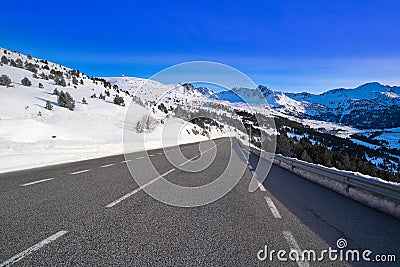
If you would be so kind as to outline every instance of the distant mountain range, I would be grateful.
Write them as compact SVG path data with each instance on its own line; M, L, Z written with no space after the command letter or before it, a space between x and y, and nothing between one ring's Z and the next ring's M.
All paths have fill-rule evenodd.
M257 90L250 88L234 88L228 91L214 92L210 93L210 89L206 90L203 88L198 91L210 98L217 99L234 103L239 102L244 102L254 105L264 105L290 115L303 118L322 120L331 122L340 123L362 129L378 129L400 127L400 87L383 85L376 82L365 84L353 89L333 89L321 94L301 93L286 93L273 91L264 85L259 85Z

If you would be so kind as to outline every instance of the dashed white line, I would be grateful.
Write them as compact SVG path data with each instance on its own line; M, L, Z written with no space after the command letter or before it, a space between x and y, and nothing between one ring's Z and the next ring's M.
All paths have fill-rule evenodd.
M200 156L198 155L197 155L193 157L178 165L178 166L182 166L196 158Z
M150 154L149 157L151 157L156 156L154 154Z
M164 153L160 152L156 154L161 155Z
M122 163L126 163L131 161L133 160L126 160L124 161L120 162Z
M145 157L143 155L142 157L134 158L137 159L144 159Z
M170 170L154 179L140 187L127 194L116 200L105 206L108 208L110 208L116 205L122 201L133 195L142 190L146 187L163 177L167 175L176 169L174 168Z
M91 169L85 169L87 170L83 170L75 172L70 173L70 175L74 175L87 172L91 171Z
M246 165L247 163L248 167L250 170L253 176L252 180L253 179L255 179L257 184L258 184L259 189L264 192L266 191L265 187L263 185L258 179L256 174L252 166L251 166L249 161L247 160L246 161ZM247 159L247 157L246 156L241 148L239 148L239 150L245 159Z
M36 244L22 252L16 255L4 262L0 264L0 267L9 266L21 260L22 259L35 251L39 250L39 249L55 240L64 235L68 232L66 231L59 231L59 232L51 236Z
M256 180L256 181L260 190L264 192L266 192L266 189L261 182L257 179ZM253 171L253 176L256 177L255 171L254 173Z
M48 179L44 179L36 181L23 184L22 184L19 186L23 186L23 187L32 185L48 181L55 179L56 178L46 178Z
M274 217L274 218L281 219L281 216L279 212L271 198L265 196L265 199Z
M302 253L300 247L294 238L294 237L290 231L282 231L283 235L291 250L295 250L300 256ZM309 267L309 263L307 262L301 261L297 261L298 266L301 267Z
M240 147L239 146L239 150L246 161L246 164L250 165L250 161L249 163L248 159Z
M178 166L182 166L186 164L196 158L211 150L211 149L218 148L216 147L223 143L225 142L221 142L220 144L216 145L215 145L212 147L200 153L200 155L197 155L193 157L178 165Z
M101 168L106 168L114 165L116 164L109 164L105 165L99 167Z

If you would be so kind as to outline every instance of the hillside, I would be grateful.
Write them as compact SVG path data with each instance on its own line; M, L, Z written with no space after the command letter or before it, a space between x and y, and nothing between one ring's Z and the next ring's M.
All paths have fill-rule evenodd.
M154 109L151 101L170 87L156 82L138 78L109 78L109 82L102 78L89 77L79 71L68 68L58 64L35 58L5 49L0 49L1 64L0 69L0 75L6 75L12 82L7 86L0 86L0 140L1 172L18 169L72 161L115 154L120 154L124 152L123 141L124 124L132 125L129 134L133 143L128 146L133 150L139 150L162 146L160 140L162 131L161 120L165 119L166 114L158 109ZM194 134L191 130L200 131L199 127L193 124L186 124L180 119L170 119L169 123L175 124L177 129L187 127L188 131L180 131L181 136L170 136L172 141L181 143L198 141L225 135L222 131L214 131L210 129L208 135ZM149 129L145 129L146 137L146 147L143 147L143 133L136 130L138 123L143 123L143 117L149 115L154 118L154 125ZM182 86L176 85L169 95L176 98L187 97L186 92ZM67 93L73 98L64 108L59 101L62 90L64 98ZM32 84L28 86L23 85L21 81L26 78ZM128 121L125 120L128 107L135 112L130 112ZM144 95L133 96L139 87ZM117 80L124 88L115 84ZM55 88L58 93L54 94Z
M234 88L228 91L217 92L203 86L197 88L190 83L162 84L156 81L131 77L115 77L95 78L61 65L0 48L1 59L0 74L0 96L2 100L0 107L0 143L2 172L6 171L84 159L127 152L234 135L247 140L246 134L250 133L253 144L274 152L276 139L276 151L284 155L335 168L356 171L394 181L399 180L400 158L399 128L375 129L373 123L396 126L400 120L395 116L398 105L399 88L372 83L351 90L335 89L319 95L276 92L261 84L256 88ZM163 132L168 128L170 132Z

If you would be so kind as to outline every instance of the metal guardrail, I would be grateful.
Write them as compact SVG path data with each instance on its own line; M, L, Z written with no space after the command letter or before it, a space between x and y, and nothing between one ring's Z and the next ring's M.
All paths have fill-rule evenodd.
M322 166L309 163L298 160L280 155L272 154L265 151L261 152L259 149L251 148L251 152L260 156L269 157L266 159L271 160L272 157L280 163L284 163L291 166L292 171L296 168L321 176L346 185L347 187L347 192L351 188L357 189L361 189L370 193L392 200L396 202L400 202L400 184L399 186L387 183L381 182L377 180L371 179L342 171L329 168Z

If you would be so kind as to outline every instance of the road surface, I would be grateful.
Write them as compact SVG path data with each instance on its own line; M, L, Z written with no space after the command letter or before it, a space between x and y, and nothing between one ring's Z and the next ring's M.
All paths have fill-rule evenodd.
M197 186L211 182L226 168L229 154L232 148L237 152L238 147L235 140L223 138L215 140L216 158L210 166L201 172L192 173L181 170L167 161L166 154L178 148L160 149L130 154L128 163L123 155L108 157L4 174L0 174L0 266L14 265L19 266L118 266L327 266L366 265L365 262L330 261L325 258L322 262L304 261L281 261L276 258L263 260L265 246L270 250L300 251L309 250L321 251L330 247L337 250L337 239L346 239L348 249L371 250L375 254L396 255L396 263L376 263L375 266L395 266L400 264L400 221L329 190L274 165L261 186L255 192L249 193L249 184L253 176L252 171L257 164L263 164L263 160L254 155L249 157L249 165L240 181L229 193L211 204L194 208L175 207L163 203L151 197L133 179L126 164L133 164L142 175L147 171L140 168L142 160L149 156L157 171L168 181L186 186ZM200 155L198 143L179 146L188 163ZM157 186L158 179L147 186Z

